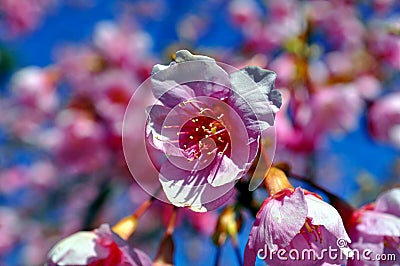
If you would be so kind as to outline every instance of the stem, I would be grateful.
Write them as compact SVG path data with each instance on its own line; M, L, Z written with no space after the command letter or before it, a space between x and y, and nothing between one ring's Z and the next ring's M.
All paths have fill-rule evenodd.
M215 266L219 266L219 262L221 254L221 248L222 248L221 246L217 246L217 251L215 260L214 264Z
M151 198L142 203L136 211L131 215L125 217L112 227L112 230L117 234L124 240L128 240L135 231L137 227L138 221L138 220L152 204L155 198L151 196Z
M312 151L307 157L306 168L306 172L309 180L315 180L316 178L316 156L315 151Z
M153 196L149 199L142 203L139 207L132 215L133 217L137 218L137 219L141 217L144 213L152 204L156 198L156 197L159 193L161 189L161 187L155 191Z
M242 257L241 252L240 252L237 238L234 236L232 236L231 239L232 243L236 256L239 266L243 265Z
M136 218L140 218L144 213L152 204L155 198L153 197L151 197L151 198L142 203L139 207L134 213L132 216Z
M172 235L174 231L175 228L177 215L178 209L175 205L174 208L174 209L172 213L167 227L166 232L165 234L168 235Z

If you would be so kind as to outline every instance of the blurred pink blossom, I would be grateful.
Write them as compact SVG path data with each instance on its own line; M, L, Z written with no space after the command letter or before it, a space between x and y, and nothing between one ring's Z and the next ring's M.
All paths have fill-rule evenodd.
M49 68L47 69L31 66L32 67L27 67L20 70L13 75L10 84L10 88L17 103L25 107L29 107L31 111L39 111L45 113L51 113L58 107L59 101L56 92L57 73L53 69Z
M345 133L356 128L358 124L358 119L363 109L364 104L357 90L351 85L338 84L330 87L321 87L308 99L296 100L297 95L291 96L289 91L280 89L283 93L283 104L282 111L277 114L277 135L278 147L281 146L285 147L292 151L309 153L314 150L326 134L339 133ZM289 107L294 107L294 111L289 118Z
M379 195L375 203L366 205L355 212L352 217L350 228L350 235L353 242L350 247L360 250L360 254L367 249L371 250L369 256L374 259L377 254L395 254L398 263L400 259L400 188L394 188ZM361 257L361 259L356 259L349 261L348 265L381 265L379 261L373 260L367 261ZM388 261L389 265L394 265L394 261Z
M396 1L394 0L373 0L374 10L375 10L379 13L385 13L389 11L394 5Z
M58 114L55 123L55 127L48 130L43 137L44 146L55 155L58 162L64 169L68 173L72 173L76 174L83 173L90 173L99 169L105 166L109 159L110 154L105 144L106 138L106 133L104 127L98 122L87 112L70 108L64 110Z
M357 11L354 5L348 4L343 1L308 1L308 7L310 11L310 16L315 25L323 30L326 35L326 38L337 48L347 49L361 46L366 32L364 26L357 13Z
M279 77L276 82L277 82L276 86L279 88L280 87L286 87L291 86L291 82L296 78L296 68L295 57L292 55L288 53L284 53L278 57L273 60L269 65L270 69L276 72Z
M151 37L146 33L135 29L130 26L130 24L124 23L117 24L111 21L104 21L98 23L96 26L93 38L93 43L95 47L105 59L105 60L122 68L128 69L132 71L142 72L143 76L141 76L142 80L148 77L144 74L149 74L150 68L150 61L149 47L151 47Z
M231 16L234 23L240 26L246 26L250 24L254 23L259 19L260 19L261 12L260 8L256 2L252 0L235 0L230 2L229 7L229 12Z
M41 68L32 66L24 68L16 72L11 78L9 87L13 97L7 98L4 102L4 106L7 106L7 113L0 119L2 124L13 134L25 141L31 142L39 131L45 122L54 117L54 113L59 107L59 98L57 94L57 88L58 74L53 68Z
M354 87L350 85L339 84L334 86L320 89L313 96L311 102L311 110L312 114L309 125L312 131L314 127L316 132L321 132L344 133L352 130L356 128L358 124L358 120L364 106L363 101Z
M387 63L391 67L398 71L400 68L400 36L393 35L388 33L387 29L383 29L379 27L377 29L371 30L369 37L369 48L372 54L373 54L380 60Z
M54 165L49 161L38 161L29 166L18 165L0 172L0 190L2 193L9 194L13 193L21 189L33 189L46 190L55 186L56 184L56 170Z
M40 23L45 13L55 4L55 0L17 0L19 1L11 0L0 0L0 13L2 16L3 23L2 27L4 27L6 33L10 34L9 37L13 37L35 29Z
M18 214L16 210L10 208L4 207L0 207L0 218L1 216L0 223L0 256L5 255L13 249L16 244L20 241L20 234L23 229L22 226L21 219Z
M241 27L246 40L245 47L247 51L252 53L257 52L269 52L283 45L288 40L299 35L304 29L305 22L301 15L301 8L298 2L293 0L285 1L281 1L273 0L266 3L268 11L268 16L263 16L259 15L255 5L247 3L243 9L239 13L238 9L241 5L245 5L241 2L233 3L230 10L233 19L245 20L246 23L238 23ZM251 14L260 17L260 19L247 19Z
M106 66L106 61L92 48L85 46L76 46L70 45L68 46L64 46L56 50L56 63L61 76L72 86L72 91L75 95L77 93L79 94L84 93L89 94L92 87L92 80L96 74L102 71Z
M354 82L355 87L357 91L361 97L368 100L372 100L374 99L381 93L382 87L381 81L373 75L360 75L362 76L358 76Z
M368 112L369 126L370 132L372 136L378 140L387 142L392 144L399 148L400 146L400 92L394 92L386 95L381 98L377 99L372 105Z

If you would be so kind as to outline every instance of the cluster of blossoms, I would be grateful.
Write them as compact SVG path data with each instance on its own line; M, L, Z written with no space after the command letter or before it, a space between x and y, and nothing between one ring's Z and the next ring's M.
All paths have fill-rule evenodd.
M293 187L286 178L291 174L274 167L267 171L273 160L266 153L266 147L275 147L274 138L264 138L267 131L276 129L277 149L275 161L288 161L294 172L305 173L322 185L326 179L316 175L314 158L328 135L344 135L364 124L372 139L400 148L400 96L398 90L398 71L400 67L400 43L398 19L394 13L399 7L398 1L376 0L364 5L342 0L326 1L269 0L262 4L258 1L235 0L220 6L230 16L236 31L242 32L241 50L208 50L207 54L238 67L224 65L209 57L180 50L171 56L173 62L168 65L154 64L161 61L151 50L153 37L126 19L119 22L105 21L97 23L90 43L58 47L54 64L46 67L28 66L14 73L9 82L9 89L0 101L7 114L0 116L1 165L0 176L0 214L0 259L19 256L17 264L80 265L173 265L176 260L175 243L182 243L173 235L175 227L188 224L196 233L211 236L219 252L229 237L241 265L254 265L258 256L269 265L380 265L385 262L354 256L370 250L370 257L383 254L395 256L387 264L399 263L400 255L400 189L395 187L381 194L375 202L356 209L344 209L331 198L330 205L319 195L301 187ZM0 23L7 23L12 34L20 34L37 26L45 12L56 3L51 0L0 0ZM199 12L183 16L175 26L180 39L185 46L196 45L211 27L211 18L203 19L214 9L206 2L197 5ZM149 17L160 15L169 8L160 1L139 1L131 9ZM286 261L275 255L277 250L302 253L310 250L317 255L306 262L289 257ZM150 98L132 98L140 84L150 84ZM157 192L150 196L143 192L140 182L155 181ZM250 213L256 217L250 233L239 234ZM145 121L129 113L129 105L142 109ZM329 248L338 248L338 257L317 257ZM183 241L188 250L199 242L191 235ZM153 181L147 168L149 161L158 174ZM246 237L245 251L241 253L242 235ZM264 184L253 192L252 182ZM136 213L117 221L138 206ZM159 242L160 227L165 227L165 233ZM362 14L362 8L371 8L371 14ZM123 145L124 138L130 143L128 149ZM260 165L266 169L260 174L257 170ZM337 246L343 240L347 245Z
M328 134L341 135L356 130L363 112L367 108L371 136L378 140L383 140L395 144L397 119L388 113L399 113L392 107L386 107L386 103L396 102L396 93L385 93L396 89L396 74L399 70L400 54L400 43L398 17L395 12L398 7L397 1L372 1L370 8L376 12L367 16L360 11L360 7L351 1L269 1L263 6L255 1L237 1L230 3L230 12L232 20L242 30L245 40L244 52L256 58L261 55L265 58L259 62L278 74L277 88L283 93L283 110L277 115L278 154L279 161L289 157L296 161L295 166L297 172L309 172L306 168L308 158L313 158ZM388 99L384 104L379 104L381 95Z
M55 0L32 0L34 1L26 0L17 1L7 0L1 0L0 3L0 25L2 36L17 36L29 31L31 31L36 28L41 21L45 13L55 5Z
M232 144L235 134L230 131L229 116L233 114L215 104L207 106L207 98L200 102L197 97L209 97L230 104L236 111L243 112L240 117L249 133L255 137L238 136L247 140L246 146L255 141L258 149L259 132L266 121L259 118L266 117L264 113L253 113L253 111L278 110L281 97L272 90L275 79L275 73L256 68L249 67L229 75L216 65L215 61L209 57L193 55L184 50L176 53L174 62L168 66L156 65L153 70L152 79L153 92L163 105L155 105L148 108L149 119L146 134L147 141L154 150L149 152L163 152L167 158L154 163L159 165L159 180L168 199L174 205L180 207L188 206L194 211L208 211L226 203L232 192L215 189L243 177L247 170L231 166L238 162L232 159L243 150L226 149ZM257 257L263 250L265 261L270 265L305 265L301 258L274 257L274 252L283 250L290 254L294 249L300 254L310 250L314 252L307 263L315 265L338 265L344 263L364 263L368 260L354 257L354 250L361 252L372 247L374 254L383 254L391 250L398 253L400 232L400 222L397 211L400 201L399 190L395 189L380 196L375 204L369 205L351 213L351 217L346 219L353 241L351 250L348 246L352 241L347 233L341 216L335 208L322 200L320 196L299 187L293 188L283 171L277 168L272 168L265 177L264 184L269 194L258 211L254 224L249 236L244 256L244 265L254 265ZM112 261L121 265L147 265L151 259L146 255L135 255L138 261L134 262L133 255L126 255L126 244L120 244L115 240L106 246L117 246L116 250L96 251L90 244L81 249L74 245L75 241L85 242L86 237L96 239L93 243L110 242L102 239L101 228L93 232L80 232L73 235L57 244L48 255L48 265L58 265L68 261L73 264L80 262L91 265L101 261ZM227 208L221 215L216 228L217 243L225 241L228 234L235 242L238 226L231 209ZM161 242L160 248L154 261L168 263L173 261L173 241L167 230L167 234ZM272 108L251 109L251 103L245 100L238 101L238 95L246 99L246 90L253 86L239 87L248 84L252 78L255 83L254 91L260 89L268 97L256 99L263 93L252 93L252 103L272 105ZM124 219L112 229L126 239L136 227L138 217L133 216ZM202 158L195 166L203 162L209 163L199 170L195 167L187 170L168 160L179 155L191 164L195 159ZM196 82L187 82L189 73L200 73L204 79L210 78L214 83L208 86L200 86L197 74L194 78ZM332 257L322 255L330 248L336 248L340 253ZM207 138L220 142L209 148ZM220 85L217 76L222 74L225 86ZM164 122L172 122L182 125L177 130L175 126ZM251 163L255 158L254 154L244 165ZM108 232L118 239L117 235L108 228ZM214 110L225 111L215 116ZM385 224L387 228L382 228L377 224ZM211 156L213 152L219 152L217 156ZM172 128L176 129L172 133L167 130ZM236 76L243 72L246 76ZM178 145L173 144L176 137ZM174 113L174 106L179 109ZM346 245L339 245L343 240ZM266 122L265 127L272 126Z
M57 51L57 60L54 65L42 68L30 66L17 71L12 77L9 84L10 97L1 99L1 104L8 112L1 117L2 133L6 140L3 147L5 157L0 160L10 165L24 157L27 163L14 165L0 171L0 193L4 202L12 202L15 207L7 206L2 207L2 211L12 218L2 220L1 226L6 232L0 242L0 258L17 251L21 260L17 263L34 265L42 263L46 253L55 242L54 235L68 235L84 227L89 227L95 218L123 215L127 210L112 211L111 206L104 207L105 211L100 213L101 206L91 214L91 202L108 198L107 205L111 205L119 197L123 197L135 207L145 196L136 185L129 186L131 178L126 168L122 151L121 135L124 112L134 88L150 74L152 64L149 49L151 40L147 34L126 25L109 22L99 22L96 27L92 43L87 45L66 46ZM52 217L24 217L38 206L44 209L51 209L58 214L55 222ZM148 231L159 224L150 222ZM21 244L23 248L16 251L17 246ZM32 234L25 234L29 227ZM75 191L81 194L78 198ZM110 187L114 188L110 194ZM64 191L67 186L70 190Z

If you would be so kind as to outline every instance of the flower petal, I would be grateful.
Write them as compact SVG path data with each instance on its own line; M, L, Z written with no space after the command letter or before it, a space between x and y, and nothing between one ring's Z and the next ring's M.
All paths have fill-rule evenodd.
M228 156L222 155L222 158L219 156L217 164L211 169L210 174L207 179L208 183L215 187L218 186L224 185L228 183L230 183L236 180L241 177L243 172Z
M227 201L218 201L220 198L225 196L234 186L234 182L229 183L216 187L214 187L207 182L208 177L210 174L210 169L207 167L201 170L195 171L190 171L179 168L168 160L161 166L159 178L165 193L170 202L176 206L181 207L189 207L196 211L201 212L207 211L211 208L215 208L225 203Z
M178 104L196 96L210 96L217 94L219 98L223 96L227 97L229 92L230 84L228 75L221 67L216 64L215 60L205 56L192 55L186 50L177 51L175 62L171 63L168 67L157 65L154 67L151 79L154 96L158 99L165 105L171 107L171 108ZM186 84L192 83L195 82L200 83L200 86L196 85L192 87Z
M55 245L48 255L47 265L117 265L148 266L152 265L150 258L144 253L136 249L132 249L126 242L113 232L108 224L102 224L99 228L89 232L78 232L64 239Z
M395 215L395 216L400 217L400 188L394 188L382 194L377 198L375 208L376 211L382 212Z
M362 232L369 235L386 236L400 237L400 218L390 214L375 212L377 211L364 211L361 219L361 223L357 225L357 229Z
M162 151L168 155L182 156L181 151L178 146L171 142L176 136L176 130L170 131L172 130L165 129L165 121L168 115L171 115L171 109L167 107L160 105L154 105L147 108L149 120L147 124L146 131L147 138L152 146L157 149ZM168 120L174 120L178 125L189 118L183 114L175 114Z
M271 250L275 250L279 247L286 247L298 233L305 223L307 212L307 207L303 191L298 188L292 193L292 192L277 199L271 197L266 200L258 213L256 219L249 236L245 251L245 265L254 265L258 250L266 247Z
M247 67L231 74L230 77L232 88L235 92L229 98L231 105L236 107L242 114L246 125L250 130L261 131L273 125L275 113L279 110L282 102L281 94L277 90L273 90L276 74L271 71L262 69L258 67Z
M312 195L306 195L305 198L307 203L308 209L308 217L312 219L312 224L317 225L322 225L331 233L339 239L345 239L349 244L351 241L344 227L343 222L341 217L335 208L329 204L323 201Z
M322 263L328 263L325 265L341 265L341 257L339 252L333 252L331 256L326 252L331 249L335 249L338 251L337 244L337 238L322 226L321 225L320 232L320 238L316 238L314 235L310 236L309 242L308 243L302 234L297 234L291 242L291 244L284 248L287 251L284 256L288 259L279 259L276 253L271 256L267 256L266 261L268 265L278 265L282 266L287 265L303 266L314 265L322 265ZM272 257L272 260L269 260L269 257ZM346 253L343 254L347 255Z
M351 244L351 248L358 250L360 255L359 254L359 258L356 252L354 257L348 260L347 265L350 266L378 266L380 265L379 261L375 260L365 260L362 255L365 250L369 250L368 255L370 258L374 258L378 254L383 254L384 248L383 236L377 236L365 235L361 233L357 239L353 239L353 243Z
M107 248L97 245L96 242L97 236L92 232L78 232L64 239L59 242L52 248L48 254L48 263L68 265L87 265L90 257L96 257L100 259L106 258L108 256L108 252Z

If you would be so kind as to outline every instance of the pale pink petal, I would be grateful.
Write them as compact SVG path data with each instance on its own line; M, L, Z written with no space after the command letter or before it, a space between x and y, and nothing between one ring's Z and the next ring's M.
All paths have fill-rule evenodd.
M377 211L395 215L396 216L400 217L400 188L395 188L385 192L379 196L378 197L376 201L376 204L374 209Z
M257 215L255 222L249 236L244 255L245 265L254 265L258 250L265 246L271 249L277 249L277 247L284 247L289 245L292 240L298 233L305 223L307 212L307 207L303 190L298 187L293 193L291 192L277 199L273 198L268 198L264 203Z
M373 211L364 211L361 219L361 223L356 226L358 230L370 235L385 236L389 236L400 237L400 218L392 215L384 213L380 213Z
M329 204L323 201L312 195L306 195L305 197L307 204L308 208L308 212L307 216L312 219L312 224L317 225L322 225L331 233L338 239L343 239L350 243L351 241L344 227L342 219L337 210Z

